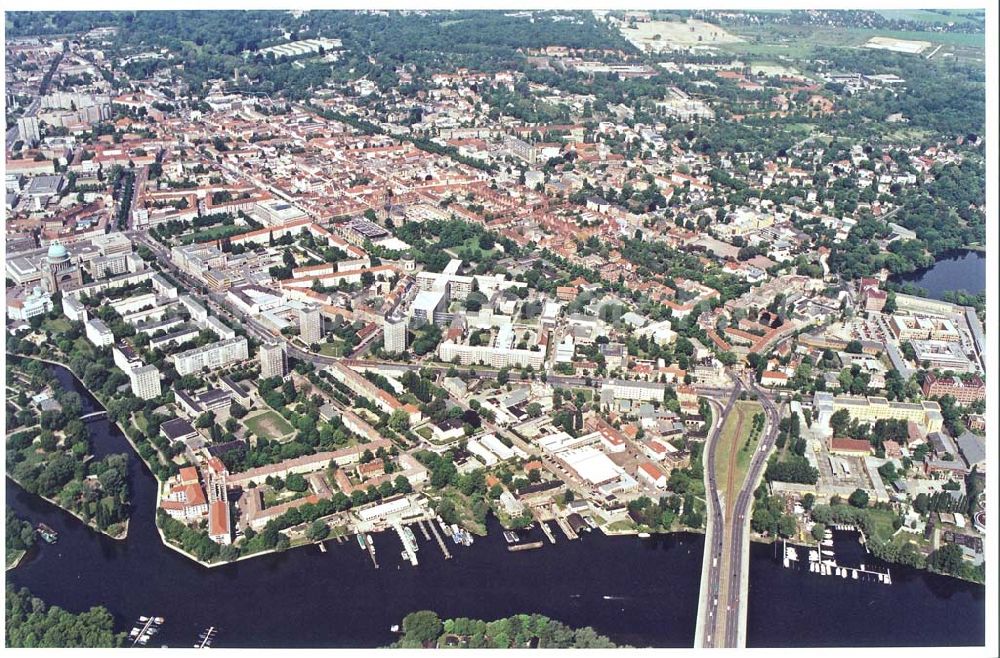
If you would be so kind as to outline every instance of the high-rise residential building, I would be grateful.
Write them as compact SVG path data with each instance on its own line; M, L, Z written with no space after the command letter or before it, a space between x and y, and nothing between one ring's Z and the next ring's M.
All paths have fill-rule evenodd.
M145 400L156 398L161 394L161 388L160 373L154 365L150 364L141 367L135 368L128 372L131 382L131 389L134 395Z
M300 336L303 342L309 345L322 341L322 319L319 306L313 305L305 305L299 312L299 322Z
M261 378L284 377L287 373L287 358L282 343L263 343L259 350L259 357L261 368Z
M34 146L40 142L40 135L39 122L36 117L22 117L17 120L17 125L19 137L28 146Z
M405 351L407 346L407 324L404 318L387 318L384 324L383 330L384 334L384 348L387 353L401 353Z

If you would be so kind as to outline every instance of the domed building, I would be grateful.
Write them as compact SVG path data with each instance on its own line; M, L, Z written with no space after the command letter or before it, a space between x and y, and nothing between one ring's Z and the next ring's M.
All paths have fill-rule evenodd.
M63 244L57 242L50 245L42 265L43 269L43 277L49 291L54 292L63 288L79 286L83 283L81 270L71 257L67 249Z

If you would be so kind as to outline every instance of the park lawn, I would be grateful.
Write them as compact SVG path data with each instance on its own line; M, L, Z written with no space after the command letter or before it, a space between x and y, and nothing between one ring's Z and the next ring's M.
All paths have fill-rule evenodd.
M340 357L344 356L348 349L347 343L342 340L336 340L332 342L321 343L319 353L326 356Z
M136 427L144 434L147 432L148 426L148 421L145 412L141 411L134 414L133 419Z
M874 532L877 538L882 541L889 541L893 536L895 532L893 526L893 522L897 515L891 511L879 509L870 509L866 511L874 526Z
M744 446L751 432L752 418L755 413L763 411L759 402L745 401L739 401L735 406L732 413L725 419L716 450L716 472L720 489L724 492L728 481L730 468L734 468L734 483L738 488L742 483L748 470L750 461L759 441L759 437L744 450ZM734 442L737 444L735 465L730 463L730 452Z
M611 532L621 532L633 530L637 527L634 522L626 520L619 520L611 523L607 526L607 530Z
M63 317L61 317L54 319L46 319L43 324L43 328L54 334L61 334L69 331L72 326L69 320Z
M415 430L418 435L427 440L430 440L433 434L433 432L430 427L426 425Z
M184 235L179 238L180 242L185 245L195 242L205 242L219 239L247 232L247 227L243 226L221 224L223 225L214 226L190 233Z
M251 416L248 416L243 419L243 424L256 436L273 440L288 435L294 431L293 427L279 414L271 409Z

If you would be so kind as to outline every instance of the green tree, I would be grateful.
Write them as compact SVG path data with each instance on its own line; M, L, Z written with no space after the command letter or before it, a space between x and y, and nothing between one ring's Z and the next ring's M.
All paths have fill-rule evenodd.
M409 614L404 617L402 626L404 634L400 644L405 648L417 648L429 646L433 646L443 631L443 625L437 614L429 610L421 610Z

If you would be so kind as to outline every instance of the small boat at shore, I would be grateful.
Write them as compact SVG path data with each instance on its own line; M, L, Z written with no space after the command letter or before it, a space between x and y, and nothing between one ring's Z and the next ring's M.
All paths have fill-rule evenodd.
M642 539L650 538L651 537L650 533L646 532L639 532L637 536Z
M55 530L43 523L38 523L36 530L41 538L46 542L50 544L55 544L58 540L58 534Z

